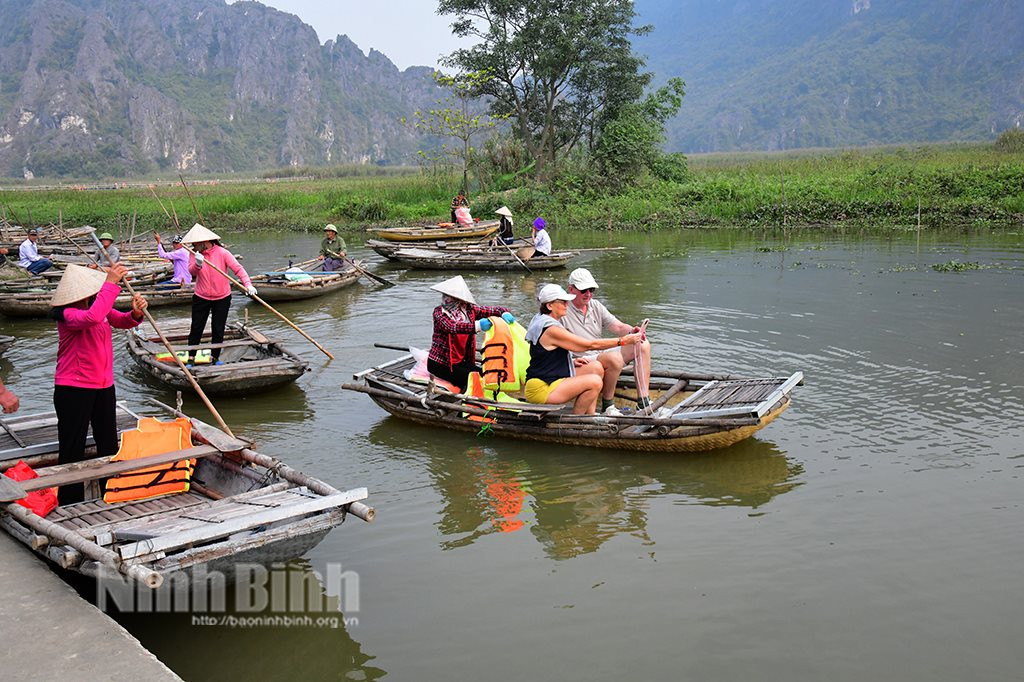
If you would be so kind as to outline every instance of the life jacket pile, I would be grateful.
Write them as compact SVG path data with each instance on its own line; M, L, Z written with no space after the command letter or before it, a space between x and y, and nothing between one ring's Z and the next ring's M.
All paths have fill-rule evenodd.
M114 477L107 481L104 501L109 504L121 502L145 500L169 494L187 492L196 461L192 458L171 463L156 465ZM143 418L138 421L137 429L123 432L119 451L110 461L123 461L185 449L191 447L191 421L182 417L166 423L154 418Z
M526 330L516 320L509 324L500 317L491 317L492 326L485 334L483 349L482 376L484 389L494 392L515 392L520 390L525 383L530 357L529 345L525 338Z
M40 517L44 517L58 506L57 487L29 492L25 498L17 500L18 504L28 509ZM19 460L15 466L7 470L4 475L15 481L24 481L37 478L38 474L25 462Z

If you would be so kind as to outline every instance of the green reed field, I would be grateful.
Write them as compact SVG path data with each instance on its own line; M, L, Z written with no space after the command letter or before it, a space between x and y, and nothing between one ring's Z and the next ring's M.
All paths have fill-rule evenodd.
M917 227L919 211L922 228L977 227L1012 228L1024 225L1024 152L1000 152L990 145L948 145L850 150L827 150L769 154L720 154L691 156L688 176L682 183L648 180L617 194L587 188L580 178L471 193L473 214L482 219L493 217L493 210L506 203L525 225L538 214L558 228L656 229L716 226L803 227L852 225L879 228ZM328 169L306 169L318 178L293 177L302 171L284 170L276 178L216 180L208 177L189 179L196 206L210 227L226 229L318 230L329 221L350 232L363 227L447 220L450 199L459 186L460 175L374 167L374 174L356 174ZM116 189L32 189L24 183L2 189L0 214L19 224L45 225L62 217L66 225L86 224L127 234L132 216L136 215L136 231L171 229L160 205L145 186ZM184 229L197 220L190 201L181 187L165 181L154 189L168 210L173 206Z

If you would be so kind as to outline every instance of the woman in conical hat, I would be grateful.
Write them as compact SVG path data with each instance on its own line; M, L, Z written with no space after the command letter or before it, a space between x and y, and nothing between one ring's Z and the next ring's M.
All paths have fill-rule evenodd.
M501 216L499 229L497 234L496 239L500 239L506 244L512 244L514 240L512 214L510 210L507 206L502 206L494 212Z
M191 245L196 253L190 260L189 273L194 277L195 285L192 301L192 321L188 339L188 346L199 345L208 319L211 319L211 340L213 344L222 344L231 300L231 285L228 279L212 267L204 267L207 263L224 272L233 272L246 288L248 295L254 296L258 293L245 270L231 253L220 245L220 236L197 222L182 238L182 244ZM220 348L216 347L210 351L214 364L219 364ZM194 363L196 350L189 350L189 364Z
M113 310L114 303L121 290L119 283L127 272L123 265L116 264L104 271L72 264L67 267L51 299L51 317L56 320L59 340L54 385L54 404L58 419L59 463L64 464L83 460L87 433L91 424L98 457L114 455L118 450L111 327L126 329L138 326L148 304L140 295L133 296L131 313ZM82 501L84 494L84 485L60 486L58 497L60 504Z
M488 318L492 316L502 316L509 323L515 319L505 307L485 307L477 305L463 277L459 275L429 287L442 294L442 303L433 310L433 337L427 365L429 373L453 384L465 393L469 374L480 369L476 362L476 332L488 330L492 324Z

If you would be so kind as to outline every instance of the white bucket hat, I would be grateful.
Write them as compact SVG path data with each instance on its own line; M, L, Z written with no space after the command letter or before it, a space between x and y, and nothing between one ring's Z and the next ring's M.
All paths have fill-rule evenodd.
M461 275L456 276L430 287L430 289L463 301L476 305L476 302L465 281Z
M51 299L50 306L55 307L67 305L85 299L98 293L106 280L106 273L102 270L95 270L75 264L69 264L61 278Z
M553 284L547 284L541 287L537 294L538 301L543 304L552 302L556 300L560 300L568 302L574 300L575 296L566 292L560 285Z
M503 206L495 211L496 214L511 218L513 214L507 206Z
M566 283L580 291L599 288L599 286L589 270L585 268L577 268L571 272Z
M207 241L220 240L219 236L201 224L196 223L182 238L182 243L186 244L190 244Z

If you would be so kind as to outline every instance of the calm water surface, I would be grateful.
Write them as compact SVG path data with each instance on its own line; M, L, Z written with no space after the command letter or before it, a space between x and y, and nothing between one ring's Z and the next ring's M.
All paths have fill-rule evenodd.
M427 289L447 274L376 267L399 286L382 291L365 284L323 300L280 306L338 357L332 362L262 309L237 301L266 331L287 341L313 365L309 375L279 392L216 401L226 421L265 451L341 487L367 486L380 515L371 525L352 518L297 564L309 574L334 561L359 575L359 606L347 628L234 628L193 625L187 615L119 616L120 621L185 679L662 679L943 680L1019 678L1024 627L1022 474L1024 470L1024 238L1016 234L890 238L863 235L795 236L725 231L652 236L589 234L562 237L578 245L628 244L628 250L581 257L601 284L600 297L627 322L649 317L657 362L670 368L757 374L806 373L791 410L756 437L722 452L671 456L542 445L438 431L389 418L365 396L338 389L356 371L396 357L373 341L428 346L435 294ZM0 368L26 410L49 409L56 338L52 324L0 319L0 332L21 337ZM538 285L568 273L470 274L466 277L479 302L504 304L528 321ZM269 234L244 239L245 265L257 271L314 251L318 237ZM117 388L131 403L174 397L136 373L117 339ZM964 273L937 273L930 266L953 259L992 266ZM194 398L186 409L207 418Z

